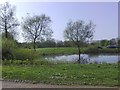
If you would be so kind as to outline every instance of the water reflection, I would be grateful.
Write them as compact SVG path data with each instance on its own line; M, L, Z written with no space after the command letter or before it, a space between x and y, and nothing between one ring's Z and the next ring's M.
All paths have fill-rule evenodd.
M118 55L114 55L102 54L93 54L95 55L91 54L81 54L81 63L84 63L82 64L87 63L117 63L118 61ZM51 60L54 61L62 61L67 62L65 61L70 62L77 62L78 60L78 55L76 54L72 54L74 55L68 55L54 56L46 57L45 59Z

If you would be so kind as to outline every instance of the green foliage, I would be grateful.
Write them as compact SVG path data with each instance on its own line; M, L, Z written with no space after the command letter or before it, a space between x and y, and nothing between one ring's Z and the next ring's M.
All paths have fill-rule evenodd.
M101 46L105 46L105 47L109 45L110 43L110 41L106 40L101 40L100 43Z
M38 58L39 55L37 55L39 54L34 51L35 50L23 49L17 47L17 42L16 41L12 39L2 38L2 59L5 60L5 59L8 60L15 60L13 59L22 60L28 60L26 59L31 60L35 59L33 58Z
M14 58L14 54L13 56L14 51L17 47L15 42L16 41L12 40L6 38L3 38L2 41L2 59L5 60L5 59L9 60Z
M17 60L27 60L28 59L28 60L33 60L36 57L37 58L36 56L37 56L37 53L36 54L34 50L29 50L29 49L22 49L20 48L20 49L16 49L14 55L16 60L17 59ZM36 56L35 56L36 55Z

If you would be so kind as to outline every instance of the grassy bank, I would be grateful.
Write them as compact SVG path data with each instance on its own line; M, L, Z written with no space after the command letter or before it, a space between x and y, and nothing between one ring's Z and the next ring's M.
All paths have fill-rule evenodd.
M63 54L61 55L66 54L78 54L78 50L77 47L61 47L57 48L37 48L36 51L38 53L41 55L58 55ZM81 53L87 53L85 54L94 53L92 54L97 53L118 53L118 49L115 49L111 48L113 49L107 48L99 49L96 47L85 47L87 48L83 47L85 48L81 48ZM32 49L25 49L29 51L30 50Z
M65 64L52 64L48 63L50 64L34 65L12 65L6 66L8 65L3 65L2 70L2 75L3 79L17 80L29 81L31 81L33 83L40 83L38 82L52 84L71 85L98 85L109 86L113 86L118 85L118 71L117 64L71 64L73 63Z
M22 48L14 50L14 53L13 51L15 59L18 60L24 60L28 59L28 60L32 59L36 59L40 58L40 56L56 55L73 54L77 53L77 49L75 48L70 48L72 47L68 48L37 48L35 52L33 49L28 49Z
M22 48L14 50L14 55L15 59L19 60L34 59L39 58L41 56L55 55L59 55L72 54L78 54L78 52L77 48L73 47L62 47L58 48L37 48L35 52L33 49L28 49ZM95 47L87 47L85 48L81 48L81 53L92 54L108 53L117 54L118 53L118 49L109 49L107 48L99 49Z
M42 54L47 55L58 55L69 54L73 54L77 53L77 48L71 47L60 47L58 48L38 48L37 51L38 53L39 51L40 55L44 55Z

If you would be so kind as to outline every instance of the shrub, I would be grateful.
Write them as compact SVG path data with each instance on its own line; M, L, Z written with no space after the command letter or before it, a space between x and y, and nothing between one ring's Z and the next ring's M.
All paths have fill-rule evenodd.
M35 59L39 57L39 53L33 50L29 49L25 49L19 48L21 49L16 49L14 53L15 59L20 60L31 60Z
M14 59L19 60L30 60L31 64L33 61L32 60L39 57L39 53L35 51L30 49L26 49L18 48L15 40L3 38L2 41L2 60L16 60Z
M14 55L13 55L15 47L16 48L17 47L15 41L13 40L8 39L4 38L2 40L2 58L3 60L8 59L6 60L14 59Z

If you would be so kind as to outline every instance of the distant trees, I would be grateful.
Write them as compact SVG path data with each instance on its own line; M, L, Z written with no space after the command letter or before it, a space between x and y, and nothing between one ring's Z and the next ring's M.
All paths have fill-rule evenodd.
M79 56L78 63L80 63L80 52L81 54L80 47L81 49L80 45L81 43L86 42L87 42L93 38L94 30L95 26L91 21L87 24L85 24L85 22L81 20L78 20L74 22L73 21L69 21L67 24L67 26L64 32L64 35L65 39L66 39L73 42L78 48Z
M48 40L40 42L36 42L36 46L39 48L52 47L56 47L56 43L54 39L49 39L51 40Z
M120 46L120 40L118 40L118 46Z
M110 45L117 45L117 40L113 38L113 39L110 40Z
M42 40L46 38L50 38L51 37L53 32L50 28L50 25L51 21L50 17L49 17L44 14L40 15L29 16L29 15L25 18L23 20L22 27L24 34L24 35L27 40L31 40L33 43L34 51L36 47L36 41L38 41Z
M8 34L11 33L11 34L15 34L15 31L14 31L17 26L19 25L17 19L15 17L15 7L10 5L7 1L6 3L0 5L0 31L3 32L4 32L5 36L5 38L8 38Z
M51 40L40 41L42 42L38 41L36 41L36 48L40 48L53 47L74 47L76 46L72 43L74 42L68 41L57 41L53 39L49 39ZM18 46L23 48L27 48L31 49L33 45L32 42L25 42L21 43L18 43Z
M109 45L110 43L110 41L108 40L101 40L100 43L101 46L105 46L105 47Z

